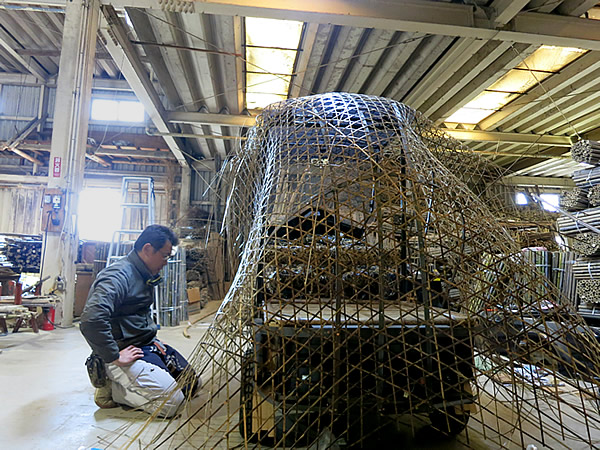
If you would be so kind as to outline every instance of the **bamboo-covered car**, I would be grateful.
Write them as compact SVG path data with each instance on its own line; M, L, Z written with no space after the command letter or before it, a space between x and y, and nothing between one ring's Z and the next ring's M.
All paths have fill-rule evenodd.
M412 110L393 102L361 96L335 94L301 99L264 113L260 124L248 141L246 159L259 174L247 181L256 183L255 202L239 206L247 209L253 228L232 237L250 245L254 263L248 268L254 281L249 293L247 321L252 337L243 362L241 380L240 432L246 439L290 445L310 445L325 430L359 446L377 430L402 416L428 415L434 429L451 436L464 430L474 400L469 381L473 378L472 320L459 310L461 297L451 298L451 287L462 277L457 269L472 231L463 229L456 215L464 205L446 188L435 185L444 181L442 174L424 173L422 167L433 154L415 147L422 143L403 129L402 121L415 119Z

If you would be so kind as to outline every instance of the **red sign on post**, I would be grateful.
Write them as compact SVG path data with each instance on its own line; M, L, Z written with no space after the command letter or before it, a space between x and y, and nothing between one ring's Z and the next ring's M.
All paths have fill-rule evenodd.
M61 157L56 157L54 158L53 171L53 177L60 177L61 173Z

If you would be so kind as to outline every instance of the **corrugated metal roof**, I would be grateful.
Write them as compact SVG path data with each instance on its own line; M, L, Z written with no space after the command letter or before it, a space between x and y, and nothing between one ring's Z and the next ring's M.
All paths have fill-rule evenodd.
M423 30L402 31L331 23L305 22L289 92L290 97L333 91L349 91L390 97L403 102L425 114L439 124L534 52L540 45L497 38L492 41L486 33L476 38L433 34L425 18ZM127 8L133 29L123 23L127 35L154 80L158 82L164 105L170 111L206 112L238 115L244 112L245 57L243 16L177 12L164 5L160 8L157 3L153 8ZM600 56L593 50L531 88L528 92L479 123L477 129L510 133L600 138L600 75ZM0 22L17 37L11 44L49 72L55 75L63 16L57 12L0 11ZM475 151L496 152L495 162L525 174L543 173L547 176L563 176L569 171L549 159L544 172L539 172L540 156L561 154L568 150L537 142L535 144L482 141L469 143ZM586 0L580 2L544 0L532 4L509 2L476 2L482 6L495 8L498 31L515 16L534 10L543 20L580 15L595 5L596 1ZM197 158L226 158L235 142L227 139L185 137L183 149ZM214 125L179 124L176 132L213 136L220 134L230 136L239 135L239 128ZM117 81L122 77L103 44L98 43L96 77ZM21 113L35 114L37 98L32 88L17 98L18 89L10 90L5 102ZM7 53L0 50L0 72L14 72L16 66ZM143 133L141 127L111 129L117 131ZM263 5L250 3L258 16L268 8ZM536 153L537 159L515 156ZM550 36L559 31L548 28L543 31ZM477 14L489 14L492 9L480 9ZM364 9L376 8L376 2L370 2ZM54 93L52 89L49 102L52 111ZM92 130L101 131L101 126L92 125ZM372 19L365 14L365 24Z

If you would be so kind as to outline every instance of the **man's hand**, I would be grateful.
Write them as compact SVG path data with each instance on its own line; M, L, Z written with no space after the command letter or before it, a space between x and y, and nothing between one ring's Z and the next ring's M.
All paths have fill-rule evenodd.
M121 367L126 366L131 364L136 360L142 358L144 355L142 349L139 348L132 345L130 345L119 352L119 358L111 363Z

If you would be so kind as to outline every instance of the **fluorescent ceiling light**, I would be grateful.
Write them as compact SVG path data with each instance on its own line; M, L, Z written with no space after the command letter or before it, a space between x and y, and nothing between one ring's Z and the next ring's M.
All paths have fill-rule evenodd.
M303 22L246 17L245 21L246 27L246 107L250 109L258 109L287 98L302 30Z

